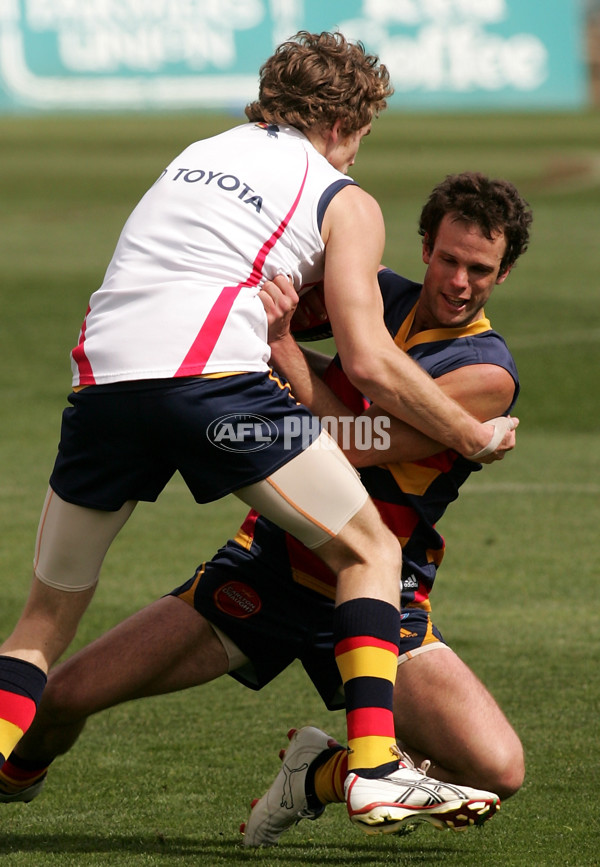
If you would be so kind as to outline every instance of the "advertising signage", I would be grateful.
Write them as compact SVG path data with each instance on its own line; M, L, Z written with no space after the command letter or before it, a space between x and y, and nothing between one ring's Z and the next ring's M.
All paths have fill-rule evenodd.
M575 108L587 102L587 83L583 65L581 5L577 0L425 0L171 0L0 0L0 111L147 110L188 108L237 109L256 97L258 68L278 43L300 30L341 30L348 38L361 41L389 67L395 91L390 108L424 109Z

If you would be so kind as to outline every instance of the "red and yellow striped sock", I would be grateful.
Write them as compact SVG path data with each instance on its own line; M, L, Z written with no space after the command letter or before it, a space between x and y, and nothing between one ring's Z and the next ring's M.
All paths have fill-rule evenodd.
M0 656L0 763L7 759L24 733L29 727L35 715L46 681L46 675L41 669L29 662L11 656Z
M383 776L397 768L394 750L396 745L393 712L393 691L397 669L400 614L394 606L381 600L360 597L343 603L336 608L334 624L335 656L345 689L348 736L348 770L366 776Z

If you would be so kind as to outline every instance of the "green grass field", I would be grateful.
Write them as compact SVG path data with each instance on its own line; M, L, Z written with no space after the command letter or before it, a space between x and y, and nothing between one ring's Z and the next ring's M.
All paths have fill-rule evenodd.
M453 835L425 827L407 838L367 838L349 824L342 807L331 808L320 822L299 824L276 851L244 852L238 830L252 797L260 794L278 768L277 754L291 725L315 723L344 740L344 716L328 713L296 667L258 695L227 679L190 692L125 705L93 719L77 747L54 765L44 794L36 802L1 807L0 850L7 865L193 864L212 865L455 865L461 867L600 865L598 714L600 710L600 581L598 531L600 512L600 303L600 114L569 115L465 116L390 115L381 119L360 153L354 177L382 203L388 231L386 263L417 280L422 274L416 219L425 196L446 173L474 169L513 180L533 206L535 216L531 247L507 282L497 289L486 312L513 348L522 379L518 449L474 478L440 525L449 546L434 598L436 621L450 642L495 694L524 742L528 762L525 786L484 829ZM75 341L89 295L100 282L125 217L170 158L192 140L235 123L234 117L131 115L127 117L3 118L0 139L0 240L2 324L0 380L3 432L0 444L1 636L13 626L26 594L37 521L58 440L60 416L70 386L69 351ZM72 651L184 579L234 531L245 510L232 497L209 507L196 507L181 481L173 480L156 505L142 504L109 553L97 595L81 627Z

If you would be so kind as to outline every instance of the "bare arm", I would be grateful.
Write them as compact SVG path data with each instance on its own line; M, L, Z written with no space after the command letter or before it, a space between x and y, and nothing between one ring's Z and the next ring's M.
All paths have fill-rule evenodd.
M388 436L388 448L381 450L380 437L374 435L369 449L361 447L365 442L364 434L355 434L352 421L354 417L350 410L321 380L325 356L317 355L302 349L291 339L287 345L287 353L281 344L279 357L287 368L286 374L292 383L296 396L298 380L302 382L301 390L306 394L311 393L311 409L319 418L332 417L344 421L344 441L340 443L352 464L358 468L377 464L421 460L446 449L445 445L431 438L397 418L391 417L379 406L373 405L358 418L382 419L381 426L373 425L372 430L385 430ZM506 370L498 366L481 364L460 368L435 380L438 387L481 421L503 414L511 403L514 391L514 381ZM501 451L494 459L502 458L506 451ZM311 367L315 357L318 365L317 369Z
M436 384L450 397L481 421L504 414L514 395L514 381L506 369L490 364L479 364L459 368L436 379ZM396 418L389 418L388 431L390 446L383 454L378 448L360 449L355 446L362 441L357 436L351 439L352 447L344 450L354 466L363 467L375 464L422 460L445 449L444 445L430 438ZM382 415L381 407L373 405L363 414L375 418Z
M332 358L311 348L300 348L289 332L287 326L298 298L291 286L281 283L282 289L272 283L267 283L261 294L272 326L270 333L273 365L290 380L295 394L320 418L331 417L344 422L344 441L340 442L352 463L359 467L388 462L397 462L423 459L443 450L446 446L398 419L391 416L375 404L359 416L383 420L379 427L388 433L389 444L384 453L381 449L381 437L373 437L373 447L363 448L365 437L353 432L353 413L321 380ZM435 386L481 421L504 413L512 401L515 383L507 370L495 365L481 364L462 367L435 380ZM494 453L490 460L503 458L507 446Z
M390 415L401 419L433 439L467 455L474 454L487 445L493 433L491 426L483 424L437 387L429 375L395 345L383 322L382 302L376 276L383 251L384 230L381 212L375 200L358 187L348 185L336 195L327 209L323 226L323 234L326 246L325 278L324 283L326 304L344 369L351 382ZM311 407L314 386L305 395L294 381L295 395Z

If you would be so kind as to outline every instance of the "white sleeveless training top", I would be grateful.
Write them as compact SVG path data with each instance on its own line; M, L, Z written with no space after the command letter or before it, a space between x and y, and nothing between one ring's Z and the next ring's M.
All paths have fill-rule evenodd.
M267 318L257 294L264 280L283 272L293 278L296 290L323 278L324 246L320 232L324 211L336 191L353 181L331 166L297 129L259 124L246 124L188 146L165 170L135 208L124 227L101 286L93 295L72 358L73 386L235 371L259 371L268 369Z

